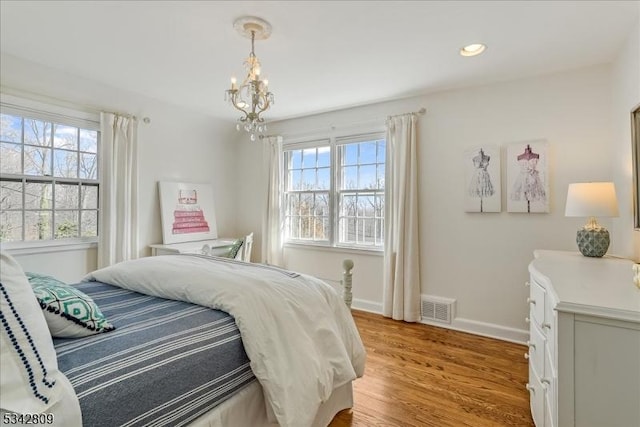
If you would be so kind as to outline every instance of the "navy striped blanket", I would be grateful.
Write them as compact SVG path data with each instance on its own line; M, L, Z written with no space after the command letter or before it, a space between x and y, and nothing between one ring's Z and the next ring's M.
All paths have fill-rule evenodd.
M70 380L79 399L84 427L140 426L152 424L156 426L178 426L185 425L222 402L255 380L236 325L233 317L224 312L188 303L149 296L98 282L83 282L76 286L94 299L108 319L116 326L116 330L84 338L66 339L54 339L60 369Z

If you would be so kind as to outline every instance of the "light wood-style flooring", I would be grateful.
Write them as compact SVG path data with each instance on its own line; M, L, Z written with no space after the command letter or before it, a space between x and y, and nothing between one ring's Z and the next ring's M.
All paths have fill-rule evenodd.
M395 321L381 316L354 310L353 315L367 351L365 375L354 383L354 409L340 412L331 423L330 427L356 426L361 427L456 426L533 426L529 405L529 393L525 388L528 376L528 365L523 356L526 350L525 346L432 326Z

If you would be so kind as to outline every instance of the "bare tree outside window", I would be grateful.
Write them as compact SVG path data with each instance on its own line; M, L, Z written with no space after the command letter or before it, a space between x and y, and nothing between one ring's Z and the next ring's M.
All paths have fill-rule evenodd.
M0 241L36 241L97 236L98 222L98 131L17 115L2 113L0 117Z

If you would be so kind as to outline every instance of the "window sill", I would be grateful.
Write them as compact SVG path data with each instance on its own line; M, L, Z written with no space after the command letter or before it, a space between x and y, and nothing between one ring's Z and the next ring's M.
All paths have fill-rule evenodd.
M359 248L340 246L333 246L305 243L299 243L289 242L284 244L285 249L286 248L307 250L318 251L322 251L338 253L348 253L357 255L372 256L377 256L382 257L385 252L381 249L373 249Z
M66 241L59 240L36 242L6 242L0 243L0 248L11 255L27 255L48 253L83 250L97 248L97 240L93 239L72 239L74 240Z

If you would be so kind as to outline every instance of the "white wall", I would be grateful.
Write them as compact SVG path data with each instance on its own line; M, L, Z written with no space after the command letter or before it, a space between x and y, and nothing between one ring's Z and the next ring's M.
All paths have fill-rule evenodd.
M570 182L612 179L611 127L610 122L611 79L610 68L604 66L555 75L423 96L275 123L271 125L270 133L298 134L335 126L338 130L352 123L381 124L387 115L427 108L427 114L419 119L420 230L422 293L456 299L458 326L486 323L502 336L524 336L527 292L523 284L528 278L527 267L535 248L576 251L575 234L585 219L563 217L567 186ZM464 212L463 199L464 187L463 152L466 148L484 144L497 144L546 138L550 145L551 214L518 214L514 213L472 214ZM329 256L322 252L306 249L287 248L285 253L288 268L332 279L340 274L339 258L354 258L354 300L369 308L374 304L380 305L382 297L382 257L348 253ZM262 205L249 188L261 188L259 169L251 169L241 184L244 214L239 220L239 227L259 230ZM242 162L260 165L260 147L246 143L240 146ZM506 181L503 168L503 209L506 208ZM604 225L610 227L612 222L603 220Z
M142 256L151 254L146 245L162 242L157 184L158 180L174 180L213 183L218 230L221 236L236 236L235 207L235 182L233 178L235 157L235 129L232 123L218 120L137 94L110 87L71 75L63 71L42 66L3 54L1 58L0 80L3 91L30 97L43 101L55 102L65 106L132 113L140 117L150 116L151 124L139 123L138 133L139 149L139 211L140 230L138 254ZM18 261L36 271L55 275L67 281L78 279L87 272L96 268L95 250L81 250L52 254L21 255L17 257Z
M630 112L640 104L640 23L638 23L629 36L625 44L613 65L612 81L613 85L612 123L613 137L613 176L619 201L620 217L613 220L613 226L610 231L612 244L611 251L627 257L631 257L640 263L640 230L634 231L632 194L633 188Z

